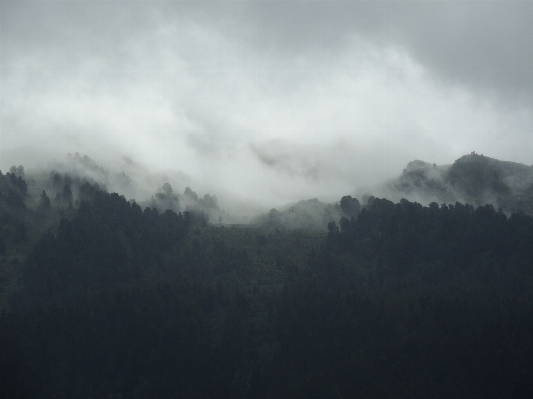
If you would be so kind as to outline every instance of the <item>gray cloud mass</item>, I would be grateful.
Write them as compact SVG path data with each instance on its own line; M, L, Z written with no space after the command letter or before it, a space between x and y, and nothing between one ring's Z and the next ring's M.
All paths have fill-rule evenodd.
M218 196L220 205L230 210L246 203L256 207L270 207L306 198L334 201L358 188L398 175L409 161L417 159L444 165L473 150L496 158L532 164L533 54L533 1L456 1L146 1L0 1L0 168L5 171L13 163L36 167L45 160L78 152L110 167L127 167L124 158L150 172L175 178L171 186L182 192L181 183Z

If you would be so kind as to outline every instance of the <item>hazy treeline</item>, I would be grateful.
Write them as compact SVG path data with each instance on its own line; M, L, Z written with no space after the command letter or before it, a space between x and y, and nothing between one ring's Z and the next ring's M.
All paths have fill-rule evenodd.
M437 165L417 160L410 162L399 177L379 186L366 190L375 196L388 198L397 202L403 198L427 205L432 202L451 204L457 202L471 204L475 206L490 204L497 208L502 208L507 215L518 212L533 214L533 166L513 162L503 161L472 152L471 154L463 156L450 165Z

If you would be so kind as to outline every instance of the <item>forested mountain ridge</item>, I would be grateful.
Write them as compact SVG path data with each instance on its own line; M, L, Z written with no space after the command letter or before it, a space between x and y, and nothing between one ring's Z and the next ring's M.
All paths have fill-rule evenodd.
M370 194L380 197L386 197L398 202L402 198L420 202L427 205L432 202L452 204L456 202L467 203L477 206L491 204L497 208L502 208L506 213L521 212L533 214L533 166L512 162L498 160L474 152L458 159L451 165L437 165L417 160L410 162L402 172L401 176L371 190Z
M45 190L33 198L20 167L0 177L1 230L5 250L0 256L2 301L6 305L0 317L0 397L82 398L209 397L223 398L326 397L402 398L451 397L527 397L533 389L533 217L520 212L509 215L491 205L474 206L469 204L437 205L370 197L362 206L357 199L344 195L336 206L313 200L300 202L278 213L271 211L264 223L237 226L210 224L202 208L177 211L138 204L118 194L104 192L96 182L61 179L51 200ZM316 213L317 226L331 218L325 229L303 228L306 212ZM171 187L163 186L156 199L176 204ZM299 227L284 228L283 218ZM48 185L60 180L52 174ZM190 188L184 195L195 197Z

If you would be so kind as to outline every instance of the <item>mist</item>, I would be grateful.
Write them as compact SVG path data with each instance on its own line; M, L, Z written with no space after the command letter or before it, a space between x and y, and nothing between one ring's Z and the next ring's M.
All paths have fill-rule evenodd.
M125 196L145 201L167 182L177 194L190 187L201 197L208 193L217 196L220 207L233 214L250 214L311 198L331 203L361 187L372 186L399 175L409 162L418 159L443 166L474 150L499 159L531 164L533 86L531 77L533 50L528 42L532 34L533 3L523 2L219 2L17 2L0 2L0 169L6 172L11 165L24 165L28 172L57 168L69 153L87 155L110 173L108 190L121 190ZM135 182L129 187L121 187L114 177L122 172Z

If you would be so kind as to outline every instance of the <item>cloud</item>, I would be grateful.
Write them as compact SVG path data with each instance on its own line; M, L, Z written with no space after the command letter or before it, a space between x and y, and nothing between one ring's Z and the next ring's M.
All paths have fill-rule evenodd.
M405 1L353 2L320 1L312 2L275 2L247 5L246 19L256 27L246 31L262 50L290 57L311 49L328 56L337 52L343 52L346 38L355 34L381 47L391 46L404 49L415 61L434 73L436 77L480 91L485 95L492 90L496 96L505 96L505 100L532 100L533 86L531 67L533 60L533 49L529 44L529 39L533 34L533 27L530 22L533 16L533 3L525 1L506 2L502 1L478 2L457 0L444 2L438 1L409 2Z
M127 157L151 171L161 172L193 186L196 191L217 194L222 207L247 201L264 206L314 197L331 200L353 192L357 186L373 184L400 173L409 160L422 159L432 163L448 163L473 150L498 158L531 163L531 103L533 88L530 77L533 48L529 47L531 3L435 2L317 2L0 2L1 56L0 165L5 169L16 148L36 147L52 156L69 152L87 154L100 162ZM169 182L180 192L177 182Z
M321 152L319 148L314 148L309 146L299 147L285 141L277 140L273 140L267 142L251 144L250 148L259 161L268 168L272 168L282 175L287 175L291 177L300 177L312 182L317 182L321 176Z

